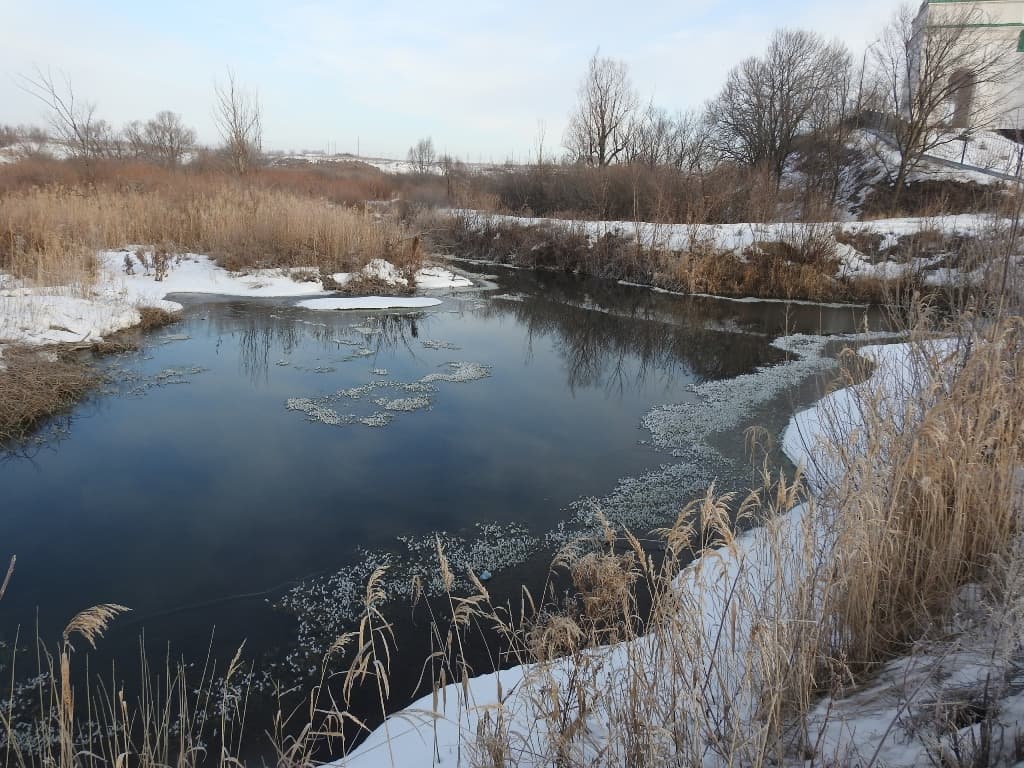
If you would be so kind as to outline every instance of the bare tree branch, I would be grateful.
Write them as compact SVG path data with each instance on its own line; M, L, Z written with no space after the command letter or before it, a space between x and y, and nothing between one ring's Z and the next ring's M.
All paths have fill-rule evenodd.
M222 148L233 170L240 175L244 175L257 168L261 161L262 153L262 113L257 93L238 85L233 71L229 69L227 83L223 85L215 82L215 101L213 117L223 141Z
M601 56L596 52L589 62L588 71L579 88L579 100L566 132L565 145L575 161L598 166L606 166L617 160L630 144L638 98L632 85L625 62Z

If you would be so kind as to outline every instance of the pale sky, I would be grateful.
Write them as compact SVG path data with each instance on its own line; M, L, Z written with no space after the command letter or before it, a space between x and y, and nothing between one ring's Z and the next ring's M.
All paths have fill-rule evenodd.
M586 63L595 50L627 62L640 96L672 111L699 106L717 91L729 69L741 59L761 52L774 28L807 28L845 41L858 55L879 33L901 0L860 0L854 4L827 0L668 0L472 2L317 2L97 0L93 2L0 0L0 123L43 123L44 108L17 87L17 75L39 67L69 76L79 97L97 104L98 114L116 126L167 109L180 113L206 143L218 140L211 116L214 81L232 67L240 83L257 88L263 108L266 149L334 149L378 156L402 157L417 139L431 135L437 148L470 161L520 159L533 150L541 123L546 127L546 148L557 151Z

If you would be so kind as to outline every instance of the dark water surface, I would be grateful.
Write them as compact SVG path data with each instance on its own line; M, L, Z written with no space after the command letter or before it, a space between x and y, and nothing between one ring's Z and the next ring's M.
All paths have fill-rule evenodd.
M503 271L492 289L445 294L442 306L415 313L323 313L295 307L294 302L189 296L183 321L152 334L142 351L105 360L114 375L114 390L76 408L62 439L0 462L4 552L18 554L17 574L0 608L0 635L10 643L18 624L53 641L70 615L99 602L121 603L134 609L103 641L108 649L126 649L144 629L149 643L192 657L205 655L215 625L215 651L222 660L246 637L248 653L273 660L294 653L298 635L295 614L274 604L297 585L354 566L370 551L403 552L396 539L446 531L470 543L481 536L507 540L509 529L536 540L530 562L544 561L551 548L544 536L566 518L573 500L610 493L619 478L639 475L672 459L652 446L639 422L653 406L692 399L692 385L735 377L786 357L769 342L786 332L839 333L860 329L864 310L685 298L557 274ZM374 399L414 398L409 389L375 389L356 398L335 393L379 380L416 385L425 375L451 372L450 362L486 365L489 376L463 382L433 381L429 409L393 412L387 426L329 425L285 407L290 398L318 400L339 415L362 418L382 411ZM502 561L497 541L474 567L494 569L496 580L543 579L543 569ZM808 399L808 392L763 404L748 421L782 426L794 399ZM722 453L742 458L742 433L718 439ZM479 530L479 522L496 523L490 534Z

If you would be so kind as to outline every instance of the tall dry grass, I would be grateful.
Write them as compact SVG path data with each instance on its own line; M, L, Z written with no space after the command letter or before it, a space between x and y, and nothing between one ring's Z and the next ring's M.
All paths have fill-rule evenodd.
M824 487L830 505L839 511L836 556L838 579L834 608L843 654L857 664L870 664L889 657L940 624L957 590L967 583L984 581L998 560L1006 557L1021 527L1021 472L1024 456L1024 325L1018 317L990 323L963 318L957 333L938 339L918 337L905 369L858 386L858 395L847 407L825 414L829 438L822 456L842 471Z
M182 184L158 190L51 188L14 192L0 197L0 270L47 286L90 281L93 256L97 250L135 244L166 244L169 249L211 254L227 269L291 266L318 267L324 274L355 269L378 257L403 265L421 256L407 243L401 225L392 220L294 193L256 188L226 180L218 183Z
M0 447L25 439L40 422L68 408L96 387L102 378L86 362L69 353L43 353L22 347L6 346L0 352Z

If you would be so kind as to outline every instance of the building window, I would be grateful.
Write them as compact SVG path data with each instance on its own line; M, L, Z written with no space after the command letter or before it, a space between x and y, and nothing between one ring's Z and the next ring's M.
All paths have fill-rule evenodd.
M1022 31L1019 36L1018 40L1017 51L1020 52L1024 52L1024 31Z

